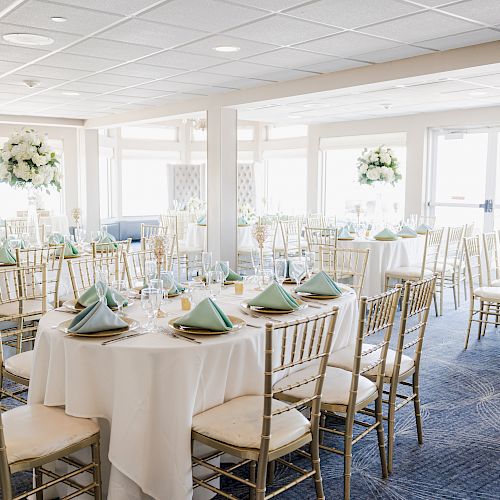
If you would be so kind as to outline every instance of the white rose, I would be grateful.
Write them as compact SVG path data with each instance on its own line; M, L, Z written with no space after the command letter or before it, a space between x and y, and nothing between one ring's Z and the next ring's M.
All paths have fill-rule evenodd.
M387 154L382 154L380 157L381 162L387 165L390 165L391 163L391 156Z
M374 163L379 161L379 157L378 154L374 153L372 153L369 158L370 162Z
M45 178L43 174L39 173L33 175L32 182L34 186L40 186L44 184L45 180Z
M13 171L14 175L17 177L22 179L26 181L30 180L32 175L30 167L24 162L23 161L19 162L18 163L18 164L14 166Z
M6 162L12 157L11 152L8 150L4 150L2 153L2 160Z
M368 179L375 181L380 179L380 167L375 167L368 170L366 176L367 174Z
M0 179L5 179L9 173L7 165L3 163L1 163L0 166Z
M391 182L394 178L394 173L392 169L388 167L381 167L381 177L385 180L389 182Z
M364 163L359 166L359 173L361 174L365 174L367 172L368 168L368 166Z

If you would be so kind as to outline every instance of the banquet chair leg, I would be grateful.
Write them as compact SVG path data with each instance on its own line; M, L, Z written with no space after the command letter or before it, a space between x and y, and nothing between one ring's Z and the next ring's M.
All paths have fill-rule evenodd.
M311 455L311 463L315 473L314 477L316 493L316 500L323 500L325 499L322 481L320 462L320 460L318 434L312 440L310 447Z
M256 500L265 500L266 492L266 485L267 467L267 463L259 462L257 468L256 494Z
M435 291L434 290L433 298L435 313L435 314L437 318L439 316L438 311L437 299L437 295Z
M485 308L484 303L483 301L480 301L480 313L479 318L480 320L478 324L478 340L479 342L481 338L483 325L484 319Z
M99 441L96 443L92 444L91 448L92 456L92 460L94 464L93 471L93 477L95 485L94 490L94 496L95 500L102 500L101 471L100 466L101 468L100 453L100 445Z
M35 485L37 488L42 486L43 482L42 472L39 468L35 468ZM35 495L36 500L43 500L43 491L38 491Z
M444 315L443 314L444 304L444 277L441 278L440 293L440 316Z
M249 479L254 485L256 482L256 463L255 461L251 461L249 465ZM249 500L255 500L256 493L255 488L251 487L249 489Z
M387 465L388 474L392 474L393 462L394 451L395 431L395 408L397 384L391 384L389 397L388 416L388 426Z
M418 372L413 374L412 387L413 392L415 395L414 402L414 406L416 423L418 442L421 446L423 443L423 431L421 414L420 409L419 383Z
M474 300L475 299L471 298L471 303L469 313L468 327L467 328L465 343L464 349L467 349L470 334L472 325L472 321L474 310Z
M267 472L267 485L272 485L274 481L275 471L276 467L276 463L274 460L268 463Z
M351 469L352 457L353 425L354 415L347 415L345 426L344 447L344 500L350 500Z
M387 459L386 459L384 434L383 421L382 400L382 396L379 396L375 403L376 419L378 424L376 429L377 429L378 444L382 471L382 476L384 479L388 477Z
M454 304L455 311L459 307L459 303L457 299L458 299L457 295L457 288L455 283L453 283L452 288L453 292ZM458 296L459 294L458 292ZM459 289L458 291L459 292Z

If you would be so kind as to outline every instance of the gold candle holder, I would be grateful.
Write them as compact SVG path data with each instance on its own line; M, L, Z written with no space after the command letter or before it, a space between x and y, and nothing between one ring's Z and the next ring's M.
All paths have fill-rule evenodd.
M236 295L243 295L244 291L244 282L242 281L237 281L234 286Z
M252 229L252 237L256 240L259 247L260 257L260 268L262 271L263 259L263 253L264 245L266 241L270 234L271 229L270 225L266 224L255 224Z
M181 307L182 311L189 311L191 308L191 301L189 297L187 296L182 296L181 299Z

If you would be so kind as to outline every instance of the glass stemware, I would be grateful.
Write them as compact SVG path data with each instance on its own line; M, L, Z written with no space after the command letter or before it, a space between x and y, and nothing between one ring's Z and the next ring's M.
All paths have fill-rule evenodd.
M156 288L144 288L141 292L141 305L144 311L146 312L148 320L145 326L145 330L149 332L157 332L159 329L157 324L157 320L158 312L160 308L163 297L163 290Z
M220 273L223 275L223 279L224 283L226 281L229 274L230 267L229 266L229 261L217 261L215 265L215 271Z
M208 252L204 251L201 256L202 266L203 275L206 277L209 270L211 269L212 265L212 252Z
M191 282L189 286L188 292L193 306L197 305L203 300L209 296L209 292L208 288L204 283L200 282Z
M252 266L254 270L254 276L257 276L258 272L258 269L260 265L260 252L258 248L252 248L251 250L251 254Z
M275 259L274 266L274 274L277 281L282 285L286 277L287 271L287 260L283 258L277 258L279 259Z
M117 312L118 316L124 316L123 309L129 289L127 280L116 280L111 284L112 290L112 294L113 298L116 303L118 308Z
M293 260L289 264L289 273L291 278L295 281L298 286L306 274L307 269L306 266L305 259L301 258Z
M156 278L157 269L157 265L155 261L153 260L147 260L145 263L145 275L147 283L149 287L150 281Z
M212 298L216 299L217 296L221 293L223 284L225 280L224 273L216 268L216 270L210 271L207 274L207 286Z
M94 276L94 285L100 302L106 303L106 295L108 278L106 272L102 270L96 270Z
M311 277L314 270L315 262L315 253L313 252L307 251L304 253L304 257L306 266L306 274L308 279Z

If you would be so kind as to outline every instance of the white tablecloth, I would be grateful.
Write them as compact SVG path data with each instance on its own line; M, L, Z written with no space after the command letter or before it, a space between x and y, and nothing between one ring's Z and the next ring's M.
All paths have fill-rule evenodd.
M188 224L185 242L187 248L205 248L206 236L206 231L207 227L194 223ZM252 236L252 226L239 226L237 230L237 244L239 249L243 248L247 249L252 248L257 248L257 245Z
M109 448L110 473L104 475L109 500L141 499L148 498L181 500L192 498L191 455L191 425L193 415L236 397L247 394L263 394L264 330L247 327L236 333L203 339L203 345L197 345L160 334L149 334L105 346L100 345L102 340L72 338L51 327L73 316L63 312L51 311L41 320L36 343L33 369L29 393L29 402L52 406L65 405L67 413L74 416L103 418L111 429L103 433L103 440L109 435L109 443L104 441L104 449ZM321 309L313 308L281 317L289 319L300 316L317 314L335 304L340 308L334 341L334 350L342 348L354 341L356 332L357 306L355 295L349 294L333 301L326 301ZM226 287L218 299L225 312L245 318L238 307L242 297L235 296L233 287ZM127 313L135 318L144 319L137 300ZM172 300L166 309L177 315L181 314L179 298ZM264 325L266 320L250 318L249 323ZM248 298L257 292L249 291L242 298Z
M350 241L339 241L338 244L340 248L347 248L370 249L365 278L362 294L369 296L374 295L383 291L385 286L384 279L385 271L394 267L414 265L421 265L422 261L425 242L425 237L421 236L415 238L399 238L394 241L380 241L361 238Z

